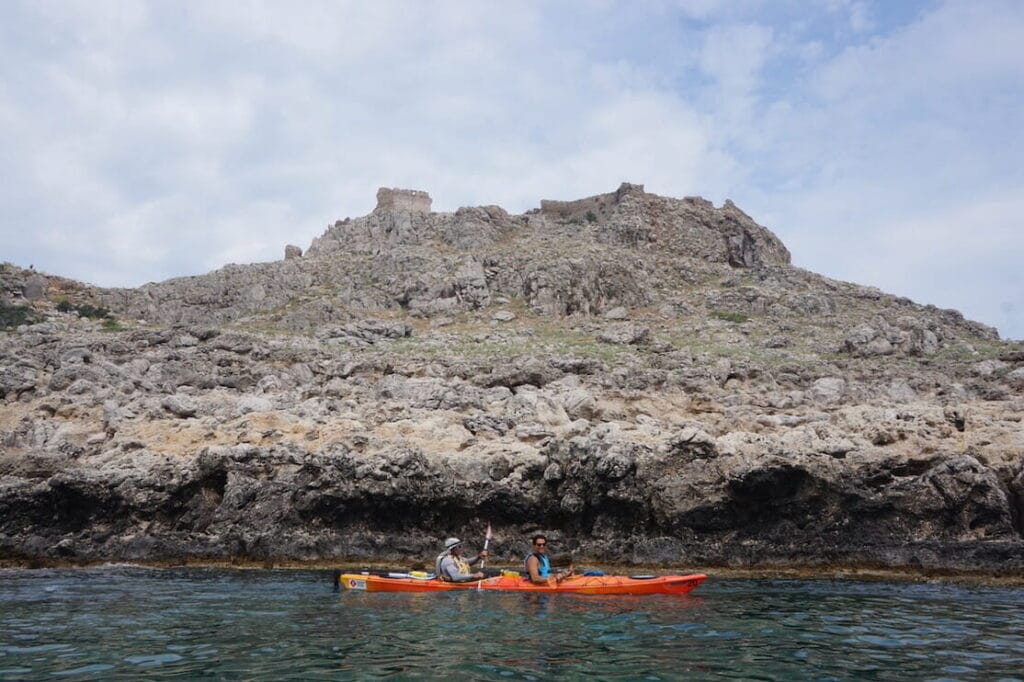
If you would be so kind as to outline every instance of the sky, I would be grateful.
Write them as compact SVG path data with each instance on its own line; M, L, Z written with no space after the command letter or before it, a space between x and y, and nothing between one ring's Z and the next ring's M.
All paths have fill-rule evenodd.
M378 186L427 190L439 211L496 203L515 214L538 206L540 199L574 199L611 191L625 180L667 197L702 196L720 205L727 197L782 239L799 267L964 313L997 329L1004 338L1024 339L1024 4L1019 0L695 0L404 1L118 0L3 0L0 8L0 260L103 286L131 286L210 271L225 264L280 260L288 243L305 248L335 220L372 211Z

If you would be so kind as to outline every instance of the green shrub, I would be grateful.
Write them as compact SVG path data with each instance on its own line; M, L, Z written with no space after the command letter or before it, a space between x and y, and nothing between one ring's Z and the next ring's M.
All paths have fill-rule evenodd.
M597 222L597 218L596 214L592 211L587 211L586 216L585 216L587 220L589 223L593 223Z
M736 323L744 323L750 320L749 316L743 313L722 311L712 311L712 317L721 320Z
M66 299L62 299L56 306L57 310L65 313L74 311L81 317L93 319L111 319L112 317L109 310L105 308L93 306L89 304L71 304Z
M76 307L80 316L92 319L110 319L111 315L108 309L101 307L95 307L91 305L85 304Z
M13 329L20 325L33 324L41 321L41 318L31 308L24 306L0 304L0 329Z

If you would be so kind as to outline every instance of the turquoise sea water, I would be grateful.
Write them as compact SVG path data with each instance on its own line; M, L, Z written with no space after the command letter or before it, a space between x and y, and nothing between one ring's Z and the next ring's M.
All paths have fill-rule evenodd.
M634 597L549 596L467 591L436 594L381 594L333 592L326 571L106 568L50 570L0 570L0 680L221 679L434 679L453 675L466 679L617 679L896 680L919 679L1024 680L1024 589L820 580L718 580L713 577L690 595Z

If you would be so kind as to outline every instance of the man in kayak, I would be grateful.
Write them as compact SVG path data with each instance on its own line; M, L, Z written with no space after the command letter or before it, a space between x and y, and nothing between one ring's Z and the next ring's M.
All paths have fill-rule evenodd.
M532 539L532 552L526 556L525 565L527 576L531 583L540 584L547 584L552 576L558 582L572 575L574 571L572 567L566 570L552 573L549 559L547 555L547 538L542 534L537 534Z
M435 560L435 573L439 579L450 582L465 582L483 579L486 575L482 572L470 573L471 566L480 562L488 556L487 550L483 550L471 560L467 561L461 557L462 545L460 539L452 537L446 540L444 544L444 551Z

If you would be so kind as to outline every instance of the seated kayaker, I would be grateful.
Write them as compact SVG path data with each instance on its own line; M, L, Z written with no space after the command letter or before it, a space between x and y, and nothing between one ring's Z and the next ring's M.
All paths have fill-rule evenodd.
M532 539L532 550L525 560L525 567L528 579L533 583L542 584L548 584L550 577L555 577L557 582L572 575L573 567L563 571L556 571L553 575L547 553L547 538L542 534L537 534Z
M470 573L471 566L480 562L488 556L487 550L483 550L471 560L467 561L461 557L462 545L460 539L452 537L445 540L443 552L435 560L435 573L439 579L450 582L466 582L485 578L484 572Z

